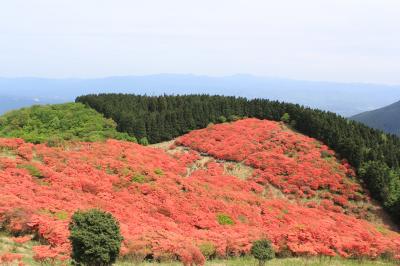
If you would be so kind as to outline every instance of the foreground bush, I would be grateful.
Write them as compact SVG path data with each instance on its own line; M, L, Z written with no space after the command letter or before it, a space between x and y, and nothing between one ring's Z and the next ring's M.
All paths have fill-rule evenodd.
M77 211L73 216L69 228L71 233L70 238L72 245L72 259L79 264L94 266L110 265L115 262L119 254L121 243L123 239L120 233L119 224L111 214L95 209L93 209L86 212Z
M273 249L269 240L265 239L261 239L254 242L251 248L251 253L259 262L259 266L264 266L266 261L271 260L275 257L275 254Z

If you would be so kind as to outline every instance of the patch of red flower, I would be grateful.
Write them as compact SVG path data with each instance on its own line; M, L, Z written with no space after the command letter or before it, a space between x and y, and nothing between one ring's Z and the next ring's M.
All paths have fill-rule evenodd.
M23 244L31 240L33 238L29 235L25 235L27 236L15 237L12 238L12 239L15 243L22 244Z
M21 262L23 256L20 254L10 253L6 253L0 256L0 263L6 265L18 261L16 262ZM20 263L19 265L21 265Z
M326 146L316 140L290 130L282 123L264 120L252 119L246 119L232 123L219 124L205 129L193 131L179 138L176 143L209 154L220 159L242 162L257 169L254 173L252 179L261 185L270 184L279 189L290 198L309 202L314 200L320 203L320 199L328 199L319 205L332 211L339 212L353 213L355 216L362 217L366 215L367 211L360 206L359 201L369 201L369 198L355 179L355 173L346 160L338 163L333 152Z
M383 234L373 224L331 209L340 205L324 207L311 200L309 208L300 202L271 198L264 194L264 183L272 182L274 175L278 176L274 186L318 193L321 186L330 194L325 197L330 204L334 197L342 195L347 201L350 195L361 188L354 182L347 184L343 177L352 170L316 156L322 149L331 152L311 139L303 139L274 122L249 119L228 125L220 125L191 133L181 138L179 142L220 158L242 161L258 167L257 174L245 181L225 173L223 165L215 162L208 163L207 168L194 171L187 177L187 165L199 158L194 152L172 156L161 150L142 146L133 143L110 140L104 143L77 143L59 147L27 144L18 140L0 140L0 146L4 143L16 156L0 156L0 224L21 235L36 232L44 245L34 247L36 260L41 261L68 258L70 251L68 224L71 216L78 209L100 208L112 213L119 220L124 240L120 255L151 256L155 258L171 257L179 259L187 265L194 263L201 266L205 260L201 252L201 245L214 245L216 255L229 256L249 253L252 241L264 237L271 239L277 252L289 252L296 254L317 255L366 256L374 258L387 251L400 256L400 235L387 229ZM286 140L277 137L269 144L265 136L270 130L276 135L285 134ZM228 216L233 223L225 224L218 220L221 215ZM269 150L273 150L277 159L263 159ZM293 158L285 155L288 151L297 151ZM236 127L243 129L238 133L228 133ZM333 188L344 190L344 194L337 194ZM316 182L310 174L298 171L312 171ZM343 204L343 198L335 198L338 203ZM286 176L281 174L283 170L288 171ZM263 172L271 167L271 172ZM259 130L265 124L266 129ZM297 181L289 180L293 176ZM211 144L207 144L206 137Z

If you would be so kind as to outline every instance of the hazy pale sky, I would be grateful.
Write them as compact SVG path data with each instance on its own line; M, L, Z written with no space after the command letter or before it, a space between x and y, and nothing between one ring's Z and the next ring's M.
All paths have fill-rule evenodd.
M400 0L394 0L200 0L0 0L0 76L6 77L27 76L52 77L96 77L116 75L136 75L162 73L188 73L218 76L239 73L313 80L351 81L400 84Z

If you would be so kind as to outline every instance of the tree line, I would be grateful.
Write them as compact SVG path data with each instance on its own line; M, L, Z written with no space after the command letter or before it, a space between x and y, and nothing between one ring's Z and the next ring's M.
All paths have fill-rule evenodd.
M108 118L112 118L117 124L117 129L137 138L141 144L154 143L170 140L194 129L204 128L209 124L236 120L245 117L283 121L299 132L322 141L344 158L354 167L374 198L380 200L385 208L390 212L395 219L400 220L400 172L399 168L400 154L400 139L394 135L389 135L333 113L310 108L299 105L264 99L248 99L239 97L227 96L193 95L170 95L154 96L123 94L94 94L79 97L75 100L93 108Z

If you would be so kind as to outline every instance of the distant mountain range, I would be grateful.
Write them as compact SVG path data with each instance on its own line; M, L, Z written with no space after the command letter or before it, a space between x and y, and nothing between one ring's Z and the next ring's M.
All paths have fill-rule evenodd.
M385 131L385 132L395 134L400 136L400 101L392 104L372 111L364 112L355 116L351 117L352 119L363 123L371 127Z
M88 79L58 79L36 78L0 78L0 113L23 106L27 106L37 103L55 103L73 101L77 96L90 93L113 92L131 93L152 95L169 94L186 94L201 93L240 96L250 98L264 98L295 103L338 113L348 117L365 111L369 111L390 104L395 99L400 99L400 86L393 86L374 84L323 82L294 80L246 75L237 75L222 77L201 76L188 74L160 74L156 75L136 76L124 76Z
M65 100L42 97L27 97L13 96L1 95L1 93L0 94L0 114L2 114L6 112L7 111L24 107L31 106L37 104L45 104L58 103L65 102ZM1 89L0 92L3 92Z

